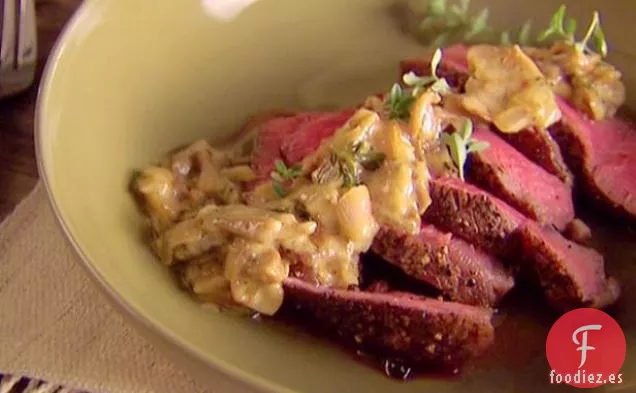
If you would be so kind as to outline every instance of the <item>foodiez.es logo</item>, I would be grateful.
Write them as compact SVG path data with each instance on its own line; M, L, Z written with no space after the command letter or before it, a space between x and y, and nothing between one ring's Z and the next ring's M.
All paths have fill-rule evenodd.
M573 310L565 314L557 320L550 330L546 343L546 355L551 368L549 377L552 384L567 384L575 387L584 388L598 387L607 384L619 384L623 382L623 375L619 372L624 362L626 353L626 341L622 330L616 320L604 312L599 310L587 308Z

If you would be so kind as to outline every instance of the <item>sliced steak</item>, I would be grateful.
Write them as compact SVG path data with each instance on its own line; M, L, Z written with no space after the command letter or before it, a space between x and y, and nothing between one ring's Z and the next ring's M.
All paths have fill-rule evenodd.
M265 111L261 112L249 117L247 121L243 124L238 133L235 137L239 139L244 136L253 132L260 132L262 126L270 120L283 118L290 117L294 117L296 113L288 110L284 110L273 110Z
M562 155L561 150L556 141L550 135L547 130L535 128L530 128L517 133L500 133L501 136L516 149L551 174L556 176L563 182L569 186L573 185L573 176L570 170L567 166Z
M514 207L520 212L542 224L551 225L561 231L565 229L567 225L575 217L571 188L559 179L528 159L496 134L484 127L477 127L474 132L475 139L487 142L491 145L488 149L472 154L468 173L471 181Z
M331 137L338 129L344 125L354 112L352 109L339 112L330 113L314 112L300 113L292 116L270 117L263 117L264 123L261 125L251 162L254 171L259 179L268 178L273 169L276 160L283 160L289 165L297 163L316 150L324 139Z
M568 185L572 185L572 175L563 158L559 147L546 130L528 129L512 134L501 134L517 150L550 173L558 177ZM438 76L446 78L449 84L458 91L463 92L465 84L469 77L469 67L466 59L468 47L458 44L442 50L442 60L438 69ZM412 72L418 75L430 75L430 63L432 55L406 59L401 62L400 67L402 74Z
M494 329L491 323L491 312L481 308L455 303L414 296L407 293L346 291L315 286L297 279L291 278L285 281L285 297L282 313L291 315L309 327L334 338L343 344L382 359L399 360L409 366L422 370L431 369L452 370L481 355L492 345L494 338Z
M589 120L564 100L560 100L559 104L563 116L561 122L551 128L551 133L559 143L570 165L579 177L582 187L590 196L624 216L636 220L636 153L636 126L624 120L614 118L596 122Z
M506 257L509 252L509 237L526 218L513 208L494 196L472 185L451 177L445 177L430 181L430 194L432 201L423 218L425 222L433 224L442 229L462 237L469 242L497 256Z
M552 228L540 227L535 223L528 221L513 233L511 240L517 245L524 266L540 284L549 303L563 311L584 307L602 308L612 304L616 301L620 293L618 282L612 278L608 278L604 270L604 259L598 252L568 240Z
M251 165L258 179L266 179L274 169L275 162L282 159L281 145L284 139L290 135L302 124L312 119L314 117L306 114L304 115L299 115L268 119L265 123L261 125L252 156Z
M467 47L461 44L457 44L442 50L442 60L439 65L437 71L437 75L446 79L450 86L462 92L469 76L469 72L466 57ZM432 53L425 56L404 59L400 64L400 69L401 75L412 72L420 76L429 76L431 73L431 65Z
M294 132L284 138L281 145L281 153L286 163L291 165L302 161L305 157L318 149L322 141L332 136L337 130L343 126L354 113L353 109L340 112L328 113L319 118L300 125Z
M492 306L513 287L514 283L512 276L503 266L499 260L459 238L429 225L424 225L419 235L409 235L389 229L381 229L374 241L371 250L376 254L401 269L408 275L438 289L451 300L463 303L488 307Z

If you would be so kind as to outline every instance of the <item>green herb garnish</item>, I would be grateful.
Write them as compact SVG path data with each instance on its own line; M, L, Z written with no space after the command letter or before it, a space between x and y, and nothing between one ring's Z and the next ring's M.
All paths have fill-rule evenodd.
M489 146L488 142L472 139L473 125L470 119L465 119L462 127L451 133L444 132L441 137L443 142L447 147L451 157L461 179L464 180L464 169L468 154L486 150Z
M354 160L358 163L365 169L371 171L377 170L381 166L387 156L382 152L374 151L368 144L363 142L357 144L352 147L353 156Z
M437 16L441 16L445 14L446 12L446 0L431 0L429 4L429 6L428 10L431 15Z
M572 18L566 18L566 6L562 5L552 17L551 22L549 27L540 33L537 39L540 43L550 38L563 41L573 46L582 53L593 52L589 45L590 40L593 40L595 51L604 58L607 54L607 45L604 33L600 24L600 16L596 10L593 14L592 20L583 39L577 42L576 37L577 22Z
M461 0L456 4L451 4L445 0L433 0L429 2L422 19L417 26L417 36L427 44L436 47L442 47L450 43L457 42L483 42L488 41L485 37L492 33L492 29L488 25L489 12L488 9L484 9L472 16L469 10L470 0Z
M273 182L272 186L274 192L278 197L283 198L287 196L288 192L287 188L282 184L277 182Z
M363 169L373 171L378 169L385 160L385 153L374 151L367 143L362 142L350 145L347 149L333 153L335 161L338 167L343 183L344 187L352 187L360 184L360 175Z
M337 152L333 151L330 156L329 160L325 161L312 175L312 179L315 183L324 184L336 181L340 181L344 187L352 187L359 184L359 176L361 169L350 151L341 151Z
M500 39L500 43L505 46L509 46L513 44L512 43L510 36L510 32L506 31L505 31L501 33Z
M583 39L577 43L575 35L578 21L566 15L566 6L562 5L552 16L549 27L537 35L536 39L532 39L531 28L531 20L524 23L516 34L509 31L497 32L488 25L489 10L485 8L471 15L469 8L469 0L462 0L457 4L451 4L446 0L432 0L428 4L417 27L416 36L425 44L440 47L454 43L460 42L468 44L483 43L498 43L502 45L511 45L515 43L521 45L532 45L549 44L555 41L564 41L584 53L592 52L591 44L599 55L605 57L608 51L604 33L600 24L600 16L598 12L594 12L592 20Z
M403 75L402 80L405 85L413 89L412 91L412 95L417 96L426 89L429 89L440 94L447 94L452 90L444 78L440 78L436 73L442 58L442 52L439 48L434 51L431 61L430 76L417 76L413 71Z
M417 98L410 92L406 91L397 83L392 86L386 105L388 112L389 119L405 119L409 118L410 108Z
M557 11L553 15L551 19L550 26L539 34L537 38L539 42L545 41L547 38L555 36L561 39L564 39L570 42L574 42L574 37L573 32L571 33L566 32L564 26L566 7L565 5L561 5ZM567 23L571 26L571 22Z
M530 38L532 26L532 21L528 21L523 24L518 36L518 43L521 45L528 45L530 42Z
M578 50L583 51L588 50L588 43L590 39L594 39L594 45L601 57L606 57L608 52L607 44L605 39L605 35L600 24L600 15L596 10L593 14L593 19L583 40L579 43L575 44ZM576 28L576 25L573 27Z
M467 33L464 35L464 39L469 40L476 36L480 33L488 29L488 25L489 9L485 8L477 14L477 16L473 19L469 29Z
M429 2L420 22L418 23L416 35L424 44L440 47L459 42L468 44L485 43L500 43L508 46L512 43L511 32L507 31L499 33L489 26L489 8L484 8L475 13L470 14L470 0L460 0L458 4L451 4L446 0L434 0ZM524 25L519 32L517 41L522 44L528 40L530 32L523 29L529 29L529 25Z
M285 163L281 160L275 160L275 170L272 174L272 179L283 182L288 180L292 180L296 178L301 175L303 170L302 165L298 164L288 168Z
M345 187L352 187L360 184L360 176L363 170L375 171L380 168L385 159L385 153L374 151L366 142L351 144L351 145L345 149L331 152L330 158L312 173L312 181L319 184L324 184L333 181L340 180Z
M287 167L285 163L281 160L275 160L275 170L271 173L271 177L273 180L273 188L275 193L281 198L285 197L288 193L284 183L288 182L298 177L302 174L303 169L302 165L298 164L291 167Z
M405 120L409 117L411 107L421 93L425 90L430 90L439 94L447 94L452 90L445 79L437 76L437 70L442 58L442 52L438 47L433 54L431 61L431 68L429 76L418 76L412 72L402 75L402 81L406 87L404 88L398 83L394 84L390 92L386 103L386 107L389 114L389 119L398 119Z
M357 165L355 161L347 157L348 158L338 157L341 158L337 161L342 180L343 186L348 188L356 186L360 184L359 176L360 172L359 166Z

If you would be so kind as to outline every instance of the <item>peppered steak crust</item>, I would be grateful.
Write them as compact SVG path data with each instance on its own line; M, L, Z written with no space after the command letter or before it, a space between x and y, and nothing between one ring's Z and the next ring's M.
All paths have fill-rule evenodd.
M621 293L618 283L615 279L606 277L603 257L593 249L582 246L566 239L553 229L546 227L541 227L535 223L528 221L516 230L511 237L511 241L518 249L522 264L540 284L549 303L562 311L583 307L602 308L614 303Z
M420 369L454 370L468 361L481 355L494 342L494 329L491 323L491 311L462 304L419 297L409 294L336 290L312 285L298 279L290 278L284 282L285 296L282 313L288 312L297 319L346 346L387 359L404 361L407 365Z
M509 255L508 237L526 218L507 204L488 193L474 186L452 177L446 177L432 180L430 184L431 205L424 214L424 220L461 237L484 250L498 256L505 257Z
M573 176L566 164L559 146L546 130L535 128L529 128L516 133L501 133L500 135L517 150L550 173L556 176L563 182L571 187L573 184Z
M441 291L448 299L462 303L487 307L491 307L514 286L514 282L512 276L497 259L459 238L440 231L432 226L424 226L421 233L417 235L409 235L385 228L381 229L373 242L371 250L388 262L400 268L406 274L430 285Z

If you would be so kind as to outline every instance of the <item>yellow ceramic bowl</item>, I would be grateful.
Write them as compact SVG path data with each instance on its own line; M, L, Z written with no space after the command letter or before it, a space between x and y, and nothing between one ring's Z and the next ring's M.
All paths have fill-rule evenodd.
M140 218L126 189L131 170L154 160L168 150L201 137L220 139L233 132L251 114L270 107L308 108L348 102L389 87L397 75L397 62L403 56L421 53L423 49L398 29L391 0L259 0L230 21L213 15L214 6L230 0L87 0L69 25L48 64L37 111L37 146L41 173L63 227L91 273L119 307L168 350L191 372L207 378L217 369L255 387L274 392L324 393L329 392L525 392L550 391L543 345L549 324L531 316L506 332L501 332L497 353L460 381L422 379L405 384L392 381L328 344L280 327L216 313L202 308L177 288L165 268L157 263L140 238ZM636 10L630 0L597 1L571 0L573 14L586 22L594 5L600 9L613 54L611 60L621 67L632 90L636 92L633 32ZM549 0L528 2L481 0L474 7L489 5L496 23L514 27L531 16L544 24L559 4ZM636 390L636 322L627 307L618 314L629 344L624 385L607 388ZM620 247L610 247L610 265L625 285L626 298L634 300L634 263L621 263L615 252L629 247L629 239L613 240L623 242Z

